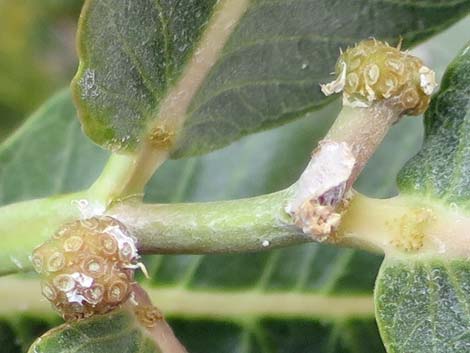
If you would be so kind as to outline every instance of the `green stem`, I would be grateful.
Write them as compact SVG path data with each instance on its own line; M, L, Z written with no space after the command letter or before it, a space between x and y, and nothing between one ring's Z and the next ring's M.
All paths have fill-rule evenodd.
M118 204L109 210L108 214L124 223L131 231L138 240L140 250L145 253L217 253L254 251L308 242L313 240L292 225L290 216L285 213L284 207L292 192L289 189L275 193L247 199L217 202L184 204L151 205L129 201Z
M85 200L85 194L80 193L24 202L14 204L0 208L0 234L1 238L0 257L0 274L3 275L23 271L27 271L33 269L29 258L33 249L45 241L63 224L74 219L80 218L80 207L75 203L79 200Z
M166 158L166 153L160 154L156 153L150 158L138 158L134 156L112 154L101 175L89 190L72 194L22 202L6 206L0 208L0 275L22 271L27 271L32 269L29 258L34 248L52 236L57 229L64 223L81 218L88 218L103 213L108 206L114 201L129 195L140 195L146 182L153 172ZM137 173L140 166L147 172L141 174Z
M112 154L99 177L91 187L89 192L94 195L99 199L106 200L113 200L116 196L121 194L124 187L128 182L131 173L136 163L136 157L132 155L126 155Z
M370 107L362 108L358 107L354 108L346 105L344 105L340 113L325 137L324 140L328 140L346 143L349 147L356 160L353 172L348 183L351 187L369 160L385 137L392 125L400 119L399 112L391 108L386 103L380 102L370 104Z
M29 257L33 249L50 237L64 223L81 218L105 213L123 222L137 239L140 251L149 254L176 253L219 253L257 251L310 242L314 240L293 225L292 219L284 210L292 195L292 187L280 192L247 199L204 203L150 205L141 203L138 199L129 199L113 205L107 212L104 204L95 200L86 192L39 200L28 201L0 208L0 233L1 237L0 258L0 275L31 270ZM451 210L435 201L417 199L401 196L387 200L371 199L356 193L343 219L338 232L324 241L330 243L398 256L409 254L424 256L439 253L449 257L469 257L470 249L464 246L470 223L470 217L459 210Z
M168 152L163 150L153 149L149 146L144 146L140 152L134 155L130 155L112 154L103 170L102 174L92 186L88 192L97 199L101 199L107 206L114 201L132 196L139 196L143 195L144 187L157 169L165 162L168 157Z
M118 204L109 210L109 214L123 222L137 238L140 251L144 253L191 253L195 254L210 253L225 253L258 251L315 241L292 224L293 220L284 210L286 205L292 194L292 188L279 192L247 199L217 202L185 204L148 205L133 201L128 201ZM439 252L442 256L455 257L470 256L470 249L460 245L466 242L465 237L470 226L470 217L458 210L449 210L444 206L435 201L418 199L406 196L400 196L386 200L369 198L360 194L356 193L342 219L342 223L337 232L323 240L327 243L396 256L416 255L421 256L433 256Z

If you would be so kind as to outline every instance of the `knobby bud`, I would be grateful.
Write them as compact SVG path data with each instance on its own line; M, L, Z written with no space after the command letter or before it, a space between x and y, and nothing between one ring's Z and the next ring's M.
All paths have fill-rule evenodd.
M138 254L134 239L128 232L123 224L110 217L101 216L73 222L66 224L54 234L52 238L34 250L31 260L35 269L41 276L42 293L53 305L65 320L69 320L85 318L95 314L103 314L112 310L128 299L131 294L134 272L138 265Z
M327 95L343 91L343 104L355 107L369 107L373 102L386 100L402 114L415 115L420 115L428 108L430 97L436 86L435 76L434 72L424 65L420 59L380 41L372 39L361 42L342 53L336 64L336 71L337 79L329 84L322 85L322 91Z

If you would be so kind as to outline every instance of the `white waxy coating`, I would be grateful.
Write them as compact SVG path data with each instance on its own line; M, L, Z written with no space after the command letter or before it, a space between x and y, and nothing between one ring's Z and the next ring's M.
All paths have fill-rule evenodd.
M329 83L321 85L320 84L321 90L326 96L327 96L331 95L335 93L339 93L342 92L345 86L346 82L346 76L347 68L346 63L342 62L342 68L340 73L337 78L333 81Z
M425 66L424 66L419 69L420 78L420 85L424 93L428 96L432 94L437 86L437 84L434 71Z
M297 184L297 190L295 196L285 209L289 213L295 213L306 201L315 200L329 191L339 187L347 182L352 173L356 161L349 146L345 143L340 143L332 141L323 141L318 150L313 156L309 164L301 176Z
M76 272L69 275L74 281L76 283L75 287L71 290L66 292L67 300L68 298L69 303L77 303L81 305L82 302L87 301L83 294L84 290L92 287L94 279L90 277L81 273Z
M108 226L104 231L105 233L112 234L114 238L117 242L120 255L126 260L132 261L137 259L139 257L135 239L123 233L119 226Z

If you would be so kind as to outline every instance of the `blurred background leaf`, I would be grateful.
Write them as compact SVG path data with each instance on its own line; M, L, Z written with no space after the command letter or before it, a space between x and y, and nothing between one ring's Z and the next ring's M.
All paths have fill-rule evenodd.
M74 40L78 15L82 4L82 0L0 0L0 139L2 139L39 105L55 91L69 83L76 69L77 63Z
M308 279L302 293L318 293L343 296L372 293L372 283L381 258L350 250L312 245L259 254L203 256L164 256L147 258L149 269L154 277L144 284L155 293L156 304L169 314L176 331L193 353L213 350L218 352L261 351L260 333L269 346L265 351L296 353L301 352L380 352L381 348L372 315L360 318L302 317L259 316L251 320L236 320L230 317L190 316L178 311L178 298L158 301L160 289L182 286L186 291L211 291L223 295L254 287L267 267L272 266L264 284L272 287L281 284L287 293L291 288L283 270ZM332 122L339 107L334 105L287 126L250 136L224 149L201 157L169 162L157 174L147 189L147 200L168 202L213 200L248 196L278 190L293 182L308 159L308 153ZM18 122L55 88L67 83L75 68L73 49L73 30L64 45L60 45L51 23L60 24L62 20L74 27L78 10L80 1L0 0L0 27L9 27L0 36L0 105L11 113L0 113L0 131L4 133ZM58 105L53 114L36 115L34 119L0 147L0 189L8 190L0 194L0 204L76 190L88 186L97 175L106 158L106 153L95 146L81 134L69 94L65 92L55 100ZM0 282L0 346L3 353L23 353L34 339L59 321L40 297L39 290L30 291L25 278L5 277ZM384 198L395 193L395 175L405 161L419 149L423 133L421 118L407 118L393 129L355 186L370 195ZM466 20L414 50L430 65L442 73L443 69L468 39L470 20ZM4 13L7 7L24 6L23 37L14 29L13 13ZM22 45L9 44L2 36L13 38L16 32ZM25 42L43 40L34 53ZM312 261L307 271L297 271L302 261ZM49 42L52 54L49 58L41 46ZM34 183L25 180L19 184L18 174L30 176ZM87 172L70 174L72 165ZM49 67L42 60L60 61ZM10 66L2 66L8 56ZM17 92L9 96L8 87ZM69 139L63 132L69 130ZM243 271L247 265L252 271ZM282 280L275 278L284 275Z

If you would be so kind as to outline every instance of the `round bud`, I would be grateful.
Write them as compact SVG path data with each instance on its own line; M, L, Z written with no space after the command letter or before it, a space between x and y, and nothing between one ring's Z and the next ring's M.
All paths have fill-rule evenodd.
M60 228L52 238L34 250L31 260L35 269L41 276L41 285L43 294L53 305L66 320L80 319L96 314L101 314L111 311L129 298L133 282L134 270L137 266L138 254L134 239L127 231L123 224L110 217L102 216L80 221L71 222Z
M371 39L359 43L355 46L346 50L339 58L336 67L337 80L322 86L322 91L327 95L343 91L344 104L356 107L368 107L373 102L386 100L392 108L397 109L400 114L418 115L423 113L428 107L430 100L430 96L436 86L435 76L434 72L425 66L421 60L397 48L391 47L386 43Z

